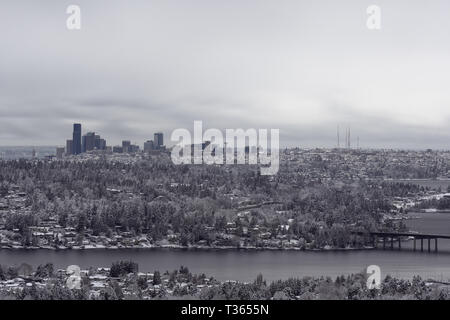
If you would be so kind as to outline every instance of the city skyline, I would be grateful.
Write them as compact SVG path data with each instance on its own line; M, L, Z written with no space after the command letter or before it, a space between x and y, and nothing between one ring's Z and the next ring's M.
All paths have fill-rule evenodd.
M127 137L118 138L119 140L109 144L105 139L101 138L97 131L93 131L90 129L83 131L81 126L80 141L80 152L76 153L77 154L93 150L104 150L107 146L112 148L117 147L123 147L124 142L137 147L144 152L146 149L153 150L159 146L171 148L177 143L168 139L168 145L163 142L165 133L157 130L153 133L148 134L149 137L153 135L154 139L150 141L148 138L141 142L137 142L134 140ZM335 133L334 140L329 145L317 146L308 146L294 145L286 146L280 145L280 148L296 148L311 149L315 148L324 149L350 149L397 150L410 150L423 151L433 149L431 150L450 151L450 146L441 148L419 147L412 148L390 147L379 147L361 146L360 135L351 136L351 126L346 126L348 127L338 125ZM59 148L63 147L65 150L72 149L73 138L65 140L65 144L61 143L54 144L8 145L0 145L0 147L54 147ZM101 140L100 144L104 147L99 148L96 142L92 141L93 146L86 150L85 139L88 136ZM158 138L161 134L161 142L157 144ZM79 123L73 123L72 126L83 125ZM75 134L75 130L72 135L72 138ZM170 138L170 133L168 135Z
M57 158L62 158L63 154L68 155L76 155L96 150L102 151L101 150L119 153L132 153L139 152L141 149L138 144L132 144L130 140L122 140L120 145L108 145L107 140L101 137L102 136L93 131L89 131L83 134L83 127L81 123L73 123L73 130L72 139L67 139L66 142L65 147L56 146L56 152ZM143 152L150 152L156 150L161 150L165 149L163 133L159 132L154 132L154 140L148 140L144 143Z

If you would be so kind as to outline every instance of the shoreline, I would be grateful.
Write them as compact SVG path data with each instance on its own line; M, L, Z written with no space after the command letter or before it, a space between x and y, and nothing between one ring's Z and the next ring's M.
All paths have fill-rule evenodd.
M45 246L39 247L24 247L20 246L8 247L0 247L0 251L4 250L19 251L19 250L28 251L46 250L53 251L64 251L109 250L152 250L156 249L179 250L192 250L215 251L294 251L317 252L328 252L351 251L359 251L376 250L376 247L369 246L358 248L349 247L345 248L319 248L315 249L305 248L286 248L264 247L240 247L222 246L218 247L204 246L191 246L169 245L156 245L144 247L136 246L112 247L95 247L95 246L71 248L67 247L61 248Z

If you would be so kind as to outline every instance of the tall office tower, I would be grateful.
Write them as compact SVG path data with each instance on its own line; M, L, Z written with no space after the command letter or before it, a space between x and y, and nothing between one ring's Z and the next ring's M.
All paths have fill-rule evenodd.
M131 153L135 153L139 152L139 146L134 144L131 144L129 147L129 152Z
M82 150L81 137L81 124L77 123L76 122L73 126L73 154L78 155L76 154L80 154Z
M88 132L87 134L83 136L83 142L84 140L83 148L85 151L85 152L89 151L94 150L95 146L95 133L93 132Z
M65 148L63 147L57 147L56 150L56 158L58 159L62 159L64 154Z
M153 150L154 148L154 144L152 140L149 140L144 143L144 152L149 152Z
M123 153L123 147L119 146L115 146L112 148L112 152L115 153Z
M66 140L66 155L69 155L73 154L73 140Z
M85 153L86 151L86 135L83 135L82 138L82 153Z
M101 150L102 150L101 141L102 140L100 136L101 135L95 135L94 138L94 149Z
M131 142L128 140L123 140L122 143L122 149L123 153L126 153L132 151L130 150Z
M159 149L160 148L164 145L163 140L163 133L159 132L154 134L154 144L155 148Z
M99 150L106 150L106 140L101 138L98 136L99 138L97 139L96 137L95 142L95 148Z

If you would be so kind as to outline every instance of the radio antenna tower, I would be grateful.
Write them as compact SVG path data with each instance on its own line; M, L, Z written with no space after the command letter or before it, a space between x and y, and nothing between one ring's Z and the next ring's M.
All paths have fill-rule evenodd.
M337 129L337 148L340 148L340 129L338 124Z
M351 130L349 126L348 131L348 149L352 148L351 147Z

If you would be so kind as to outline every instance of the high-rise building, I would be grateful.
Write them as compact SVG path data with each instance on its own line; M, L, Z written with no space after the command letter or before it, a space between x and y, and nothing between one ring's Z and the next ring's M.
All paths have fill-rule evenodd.
M151 152L154 148L154 144L152 140L149 140L144 143L144 152Z
M83 135L82 138L82 153L86 152L86 135Z
M81 136L82 136L81 132L82 132L81 128L81 124L77 123L76 122L73 126L73 154L75 154L76 155L81 153L82 151L82 145Z
M95 138L95 148L98 150L105 150L106 148L106 140L101 138L99 135L96 135Z
M88 132L87 134L83 136L83 147L82 149L86 152L94 150L95 146L95 140L96 136L94 132Z
M130 150L131 142L128 140L123 140L122 143L122 151L125 153L132 151Z
M140 149L138 145L132 144L129 147L128 152L132 153L136 153L139 152L139 148Z
M57 147L56 150L56 158L58 159L62 159L63 157L64 151L65 153L65 148L63 147Z
M87 134L83 135L82 140L82 152L86 152L94 150L105 150L106 148L106 140L102 139L100 135L95 134L95 132L88 132Z
M94 138L94 148L98 150L102 150L104 149L102 144L102 140L105 141L104 139L101 139L100 135L95 135Z
M122 146L115 146L112 148L112 152L115 153L123 153L123 149Z
M163 138L163 133L159 132L154 134L154 144L155 148L159 149L160 148L164 145Z
M73 154L73 140L66 140L66 155L69 155Z

